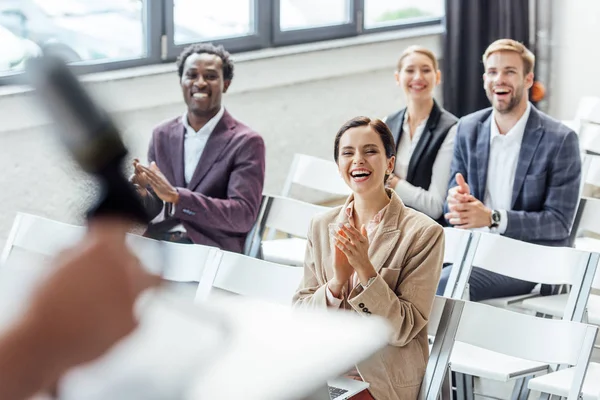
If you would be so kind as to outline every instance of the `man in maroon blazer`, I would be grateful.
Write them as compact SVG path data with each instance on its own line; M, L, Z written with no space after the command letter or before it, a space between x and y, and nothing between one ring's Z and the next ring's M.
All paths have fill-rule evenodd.
M215 246L228 251L242 252L246 236L257 218L262 197L265 169L265 148L263 138L250 128L232 117L221 104L222 94L226 92L231 83L234 67L228 53L220 46L216 47L210 44L195 44L186 48L177 60L178 72L184 100L188 106L185 114L162 123L154 129L148 152L149 167L134 160L135 173L132 179L152 216L156 216L144 235L155 239Z

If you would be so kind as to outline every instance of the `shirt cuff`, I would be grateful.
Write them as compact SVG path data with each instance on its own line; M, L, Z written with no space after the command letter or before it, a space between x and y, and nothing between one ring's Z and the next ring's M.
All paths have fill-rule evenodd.
M502 234L506 233L508 223L507 210L498 210L500 214L501 217L499 226L497 228L497 233Z
M327 306L335 308L339 308L341 304L343 299L340 299L334 296L329 287L327 283L326 292L326 298Z

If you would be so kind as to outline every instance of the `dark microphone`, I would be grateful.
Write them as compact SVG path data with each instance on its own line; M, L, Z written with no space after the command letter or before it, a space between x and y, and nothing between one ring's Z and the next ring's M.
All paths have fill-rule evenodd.
M101 186L100 197L97 203L88 213L88 218L104 215L120 216L143 223L148 223L150 218L134 188L123 175L122 164L128 152L123 142L119 131L106 111L93 101L79 81L62 60L53 56L45 55L29 61L27 71L32 85L43 107L48 110L56 125L56 129L61 141L82 169L98 178Z

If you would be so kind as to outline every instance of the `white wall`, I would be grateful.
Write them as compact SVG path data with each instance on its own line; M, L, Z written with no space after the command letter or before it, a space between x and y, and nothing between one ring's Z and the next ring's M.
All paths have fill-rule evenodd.
M552 75L549 93L549 113L559 119L570 119L574 118L579 99L584 96L600 96L600 51L598 50L597 39L600 35L600 0L579 0L575 1L559 0L553 0L553 18Z
M410 44L422 44L440 54L440 30L422 29L265 51L237 56L236 75L224 102L230 112L263 135L267 148L267 171L265 192L276 193L280 191L294 153L299 152L331 159L333 137L339 126L349 118L359 115L382 117L404 104L393 81L393 72L399 53ZM0 88L0 203L4 209L0 216L0 249L4 243L16 212L28 212L68 222L78 222L95 189L94 183L80 173L57 143L47 119L36 105L33 93L17 88ZM184 109L174 67L161 65L129 71L101 74L85 78L92 93L101 99L120 124L131 155L145 160L148 141L152 128L161 121L183 113Z

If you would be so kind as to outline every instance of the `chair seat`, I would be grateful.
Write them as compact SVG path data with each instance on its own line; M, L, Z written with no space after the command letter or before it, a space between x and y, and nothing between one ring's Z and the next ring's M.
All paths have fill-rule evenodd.
M570 368L540 376L529 381L528 388L532 390L559 396L567 397L569 391L572 384L574 369ZM583 400L594 400L599 399L600 389L600 364L596 363L590 363L587 372L582 390L583 396Z
M513 296L497 298L485 300L482 300L481 303L501 308L508 308L516 306L519 307L522 301L530 298L539 296L539 290L538 292L530 293L522 295Z
M262 251L264 260L280 264L296 266L303 266L304 262L305 252L307 242L306 239L296 238L286 238L284 239L266 240L262 242Z
M546 296L530 299L523 301L520 307L530 310L562 318L569 294L559 294L561 295ZM591 294L588 299L587 311L588 321L590 324L600 325L600 296Z
M531 375L548 370L548 364L526 360L498 353L460 342L456 342L451 355L451 370L455 372L503 382L507 382L512 380Z
M574 246L577 250L596 252L600 252L600 240L589 237L580 237L575 239Z

